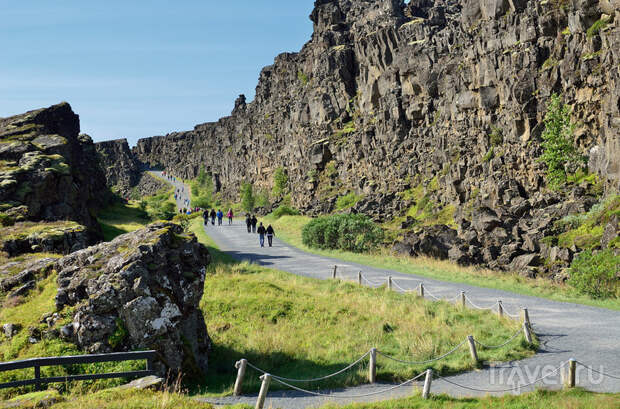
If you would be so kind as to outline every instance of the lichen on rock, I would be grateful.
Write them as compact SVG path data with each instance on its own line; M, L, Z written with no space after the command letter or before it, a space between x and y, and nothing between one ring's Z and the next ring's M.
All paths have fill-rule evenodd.
M210 346L210 340L202 314L198 307L202 295L207 266L210 258L207 250L193 235L184 233L180 226L170 223L155 223L137 231L119 236L109 243L103 243L71 254L57 261L58 278L57 309L61 310L68 306L75 306L72 328L68 337L87 352L96 353L125 350L154 349L158 351L157 369L164 376L168 369L190 375L197 371L204 372L207 367L207 356Z

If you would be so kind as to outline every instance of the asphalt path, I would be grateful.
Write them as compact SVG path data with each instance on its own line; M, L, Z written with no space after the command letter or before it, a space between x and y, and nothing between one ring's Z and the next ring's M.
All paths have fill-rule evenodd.
M462 290L478 306L486 307L496 305L500 299L507 314L518 315L522 307L527 307L534 330L540 341L539 351L532 357L519 361L485 364L482 369L432 381L432 393L446 393L454 397L493 395L502 395L508 393L521 393L539 388L557 389L562 387L564 368L554 373L555 369L572 358L591 367L594 371L578 365L577 385L595 392L620 392L620 312L577 304L560 302L499 290L437 280L415 275L380 269L307 253L274 238L274 247L260 248L257 234L248 234L244 223L236 220L233 225L213 226L209 225L204 229L221 250L240 260L244 260L299 275L320 279L330 279L336 265L339 278L356 280L359 271L375 285L384 285L390 275L395 284L406 290L415 290L423 282L429 302L435 297L453 300ZM287 390L270 392L264 407L295 408L317 407L329 402L345 403L358 401L365 402L390 399L410 395L413 389L408 385L383 394L357 398L344 398L344 396L365 394L380 391L393 385L380 383L320 392L329 393L329 397L310 396L305 393ZM256 400L256 393L239 397L210 398L205 400L218 405L242 403L253 405ZM249 370L247 376L259 376L256 372ZM178 182L171 182L177 188L183 186ZM598 372L609 374L614 377L601 376ZM263 368L271 370L277 375L277 368ZM414 383L414 387L421 388L421 383ZM469 388L458 387L450 381ZM543 380L535 381L546 375Z

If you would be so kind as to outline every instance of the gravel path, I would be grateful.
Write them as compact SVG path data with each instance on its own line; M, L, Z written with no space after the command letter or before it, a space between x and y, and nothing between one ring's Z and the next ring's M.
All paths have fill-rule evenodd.
M204 229L221 249L239 260L247 260L269 267L299 275L321 279L331 278L334 266L338 266L339 277L356 280L359 270L371 281L385 283L388 276L392 276L395 283L406 290L416 289L422 281L427 293L442 298L452 298L464 290L473 302L481 306L490 306L501 300L506 311L510 314L518 314L522 305L528 308L532 324L540 342L540 349L536 355L524 360L487 366L482 369L433 381L431 393L445 393L457 397L526 392L538 387L560 388L562 384L561 376L551 371L571 358L618 378L604 377L583 367L577 371L577 385L593 391L602 392L620 392L620 312L576 304L555 301L498 290L440 281L415 275L380 269L307 253L275 239L273 247L259 248L257 234L248 234L245 225L239 220L230 226L209 226ZM274 391L269 393L265 407L296 408L318 407L328 402L374 401L406 396L411 393L411 386L402 387L388 393L362 398L337 398L340 396L365 394L386 388L392 384L375 384L323 392L332 394L328 399L291 391ZM247 403L253 406L257 398L254 394L240 397L209 398L204 400L217 404ZM548 377L529 386L522 386L551 373ZM471 390L455 386L449 381L480 390ZM246 376L259 376L256 372L250 370ZM521 386L517 391L498 391Z

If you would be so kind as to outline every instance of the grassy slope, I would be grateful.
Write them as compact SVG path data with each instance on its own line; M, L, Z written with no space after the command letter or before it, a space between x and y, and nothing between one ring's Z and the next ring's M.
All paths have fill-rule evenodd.
M102 228L105 241L109 241L119 235L140 229L151 220L138 207L137 203L129 203L131 204L116 203L98 213L97 219Z
M322 250L309 248L302 243L301 232L303 227L311 218L303 216L284 216L279 219L268 216L263 219L273 225L279 238L292 245L312 253L367 265L373 267L394 270L404 273L415 274L445 281L464 283L481 287L494 288L527 295L542 297L559 301L570 302L617 310L620 310L620 300L597 300L578 294L571 288L565 285L556 284L544 279L529 279L513 273L503 273L472 267L462 267L448 261L442 261L424 257L416 258L396 255L386 249L372 254L360 254L334 250Z
M245 263L227 263L227 258L211 246L215 261L205 283L205 294L200 305L208 324L209 333L215 345L210 364L212 371L207 380L210 393L228 393L234 380L233 364L237 360L243 358L260 367L286 377L309 378L332 373L352 362L373 347L402 359L425 360L445 353L470 334L486 343L498 344L512 335L520 326L509 320L500 321L488 313L459 309L446 303L428 303L410 294L406 295L381 289L372 289L351 283L309 279ZM378 377L384 380L405 380L430 367L443 374L474 369L467 349L464 345L455 354L430 366L406 366L379 358ZM531 349L518 340L504 348L481 352L481 359L494 361L521 358L532 354ZM311 386L348 385L366 383L366 360L360 367L328 383ZM193 219L191 227L201 242L213 246L204 233L200 219ZM259 385L258 374L251 370L245 390L257 389Z

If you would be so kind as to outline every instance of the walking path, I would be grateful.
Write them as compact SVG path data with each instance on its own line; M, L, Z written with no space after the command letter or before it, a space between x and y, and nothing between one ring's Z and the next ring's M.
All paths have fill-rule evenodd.
M210 226L204 229L221 250L240 260L246 260L269 267L299 275L321 279L331 278L334 265L338 265L339 277L357 280L357 274L360 270L370 281L386 283L386 276L391 276L396 284L406 290L415 290L422 281L428 293L441 298L452 298L463 290L473 302L482 306L489 306L500 300L508 314L518 314L521 307L528 307L532 324L540 342L540 349L535 356L521 361L501 363L478 370L432 381L432 393L447 393L452 396L484 396L489 391L497 391L531 383L542 376L549 375L545 379L534 384L520 388L519 392L531 391L537 387L559 388L563 385L560 375L552 370L572 358L595 369L615 377L604 377L581 366L577 373L577 385L592 391L603 392L620 392L620 312L576 304L555 301L498 290L436 280L420 276L379 269L307 253L275 239L273 247L259 248L257 234L248 234L244 223L237 221L232 226ZM269 393L265 407L300 408L315 407L331 402L345 403L349 402L382 400L411 395L411 386L398 388L388 393L361 398L338 399L337 395L358 395L384 389L391 384L375 384L322 392L331 393L331 397L325 398L294 391L274 391ZM212 398L206 400L215 404L256 403L256 394L239 397ZM473 390L458 387L445 380L469 387ZM260 376L256 372L249 370L247 376Z

